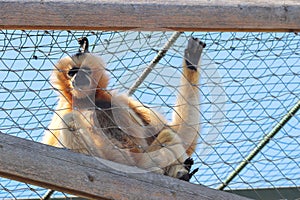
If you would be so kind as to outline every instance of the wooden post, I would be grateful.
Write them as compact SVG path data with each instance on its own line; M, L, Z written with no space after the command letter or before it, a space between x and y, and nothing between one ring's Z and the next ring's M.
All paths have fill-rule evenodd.
M225 192L212 189L165 176L144 171L144 173L127 173L116 170L108 166L111 162L81 154L74 153L68 150L53 147L1 133L0 134L0 176L7 178L32 184L72 194L86 198L97 199L187 199L203 199L201 200L221 199L234 200L247 199L236 195ZM119 166L119 168L138 171L136 168L114 163L115 166Z
M4 0L0 0L0 29L37 29L92 30L126 30L130 29L153 30L170 29L180 31L292 31L296 32L300 30L300 0L228 0L224 1L214 0L166 0L162 1L158 0L129 0L125 1L119 0L26 0L19 1L15 0L10 1Z

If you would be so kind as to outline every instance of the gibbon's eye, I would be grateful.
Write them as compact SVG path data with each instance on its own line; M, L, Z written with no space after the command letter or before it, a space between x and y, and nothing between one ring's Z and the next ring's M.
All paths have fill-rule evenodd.
M73 77L79 70L79 68L78 67L74 67L71 69L70 70L68 73L68 76Z

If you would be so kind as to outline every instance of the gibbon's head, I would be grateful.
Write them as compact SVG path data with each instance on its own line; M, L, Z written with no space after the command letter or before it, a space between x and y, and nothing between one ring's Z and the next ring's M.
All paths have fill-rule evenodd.
M81 43L81 47L85 50L76 54L70 57L66 57L59 60L55 67L54 71L51 78L51 81L56 88L69 102L73 102L73 98L80 99L88 97L97 95L98 92L101 91L107 87L109 79L105 69L105 64L101 58L92 54L87 51L88 46L83 46Z

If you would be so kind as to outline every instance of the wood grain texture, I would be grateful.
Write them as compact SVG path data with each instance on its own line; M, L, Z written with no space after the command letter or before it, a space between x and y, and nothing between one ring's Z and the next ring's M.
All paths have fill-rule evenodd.
M169 177L144 171L144 173L126 173L107 166L112 163L101 159L74 153L70 151L49 146L1 133L0 134L0 176L7 178L32 184L80 196L85 198L100 199L187 199L217 200L219 199L234 200L247 199L236 195L221 191L210 189L206 187L189 183ZM137 171L137 168L114 163L120 169L133 170Z
M155 30L170 29L180 31L293 31L295 32L300 30L300 0L226 0L166 0L162 1L158 0L129 0L125 1L117 0L26 0L19 1L13 0L9 1L5 0L0 0L0 13L1 17L0 22L0 28L5 29L56 29L73 30L77 29L86 30L126 30L130 29L151 30Z

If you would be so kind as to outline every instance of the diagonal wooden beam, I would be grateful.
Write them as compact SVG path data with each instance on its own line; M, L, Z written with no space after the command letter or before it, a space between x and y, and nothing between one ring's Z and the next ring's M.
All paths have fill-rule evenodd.
M0 176L19 181L76 195L81 197L95 199L192 199L214 200L223 199L234 200L247 199L242 197L229 193L208 188L200 185L196 185L169 177L144 171L144 173L127 173L108 167L112 164L119 169L128 170L137 172L139 169L127 166L80 154L74 153L68 150L56 148L39 143L0 133Z

